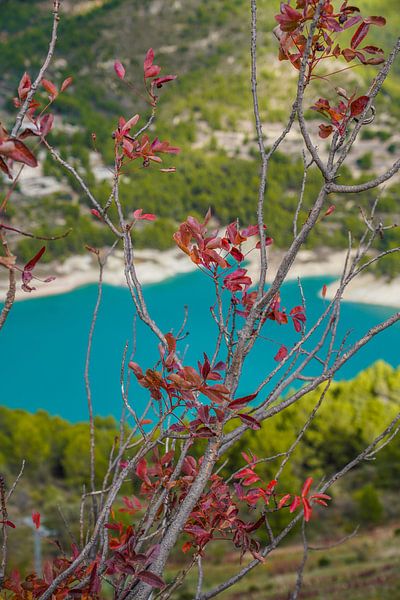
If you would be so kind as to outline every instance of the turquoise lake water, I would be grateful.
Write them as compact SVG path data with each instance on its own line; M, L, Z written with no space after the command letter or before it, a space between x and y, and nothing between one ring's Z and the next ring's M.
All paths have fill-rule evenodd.
M34 411L42 409L72 421L87 420L87 409L83 375L88 332L97 289L94 284L63 295L28 300L16 303L0 336L0 374L1 380L0 402L9 407ZM151 314L165 332L179 329L182 321L184 304L189 305L189 314L186 330L190 332L179 348L185 352L184 363L196 366L204 351L212 354L216 330L208 309L214 302L212 283L200 273L195 272L155 285L145 286L145 294ZM132 340L134 311L129 291L104 285L104 297L94 338L91 378L95 414L119 416L121 408L119 376L124 343ZM298 337L291 324L281 327L269 321L264 330L264 335L278 342L259 341L255 348L251 359L247 364L240 390L244 393L251 393L255 385L277 364L273 359L281 342L290 345ZM336 379L349 379L378 359L382 359L395 366L399 365L400 326L396 325L378 336L337 373ZM392 308L343 302L341 316L340 335L351 329L350 342L394 312ZM152 367L159 356L156 339L139 323L137 327L137 348L135 359L144 369ZM302 281L307 303L307 321L310 325L324 308L324 301L317 296L324 283L329 283L330 279L310 278ZM297 282L288 282L282 289L282 304L288 311L301 302ZM131 402L137 406L145 402L147 396L144 389L131 385Z

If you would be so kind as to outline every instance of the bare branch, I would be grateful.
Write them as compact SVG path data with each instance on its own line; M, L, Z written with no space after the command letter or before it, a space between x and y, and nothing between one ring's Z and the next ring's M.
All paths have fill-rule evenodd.
M61 0L53 0L53 23L51 37L46 58L35 80L32 84L23 104L21 107L16 119L14 126L11 132L11 137L17 137L17 136L22 125L23 120L28 110L30 103L34 96L44 76L53 56L57 40L57 34L59 21L60 19L59 12Z

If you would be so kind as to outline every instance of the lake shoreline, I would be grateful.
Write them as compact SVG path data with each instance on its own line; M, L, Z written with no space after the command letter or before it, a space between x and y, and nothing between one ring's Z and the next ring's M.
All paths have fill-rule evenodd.
M89 254L69 257L62 265L53 263L35 268L35 275L42 279L55 275L55 280L49 283L33 280L32 285L38 289L29 294L21 290L21 285L17 286L16 298L18 301L67 293L84 286L97 283L99 273L95 257ZM331 299L335 295L346 258L347 251L333 251L327 248L315 250L300 250L286 281L314 277L327 277L327 285L326 298ZM156 284L171 279L175 276L195 271L196 267L184 253L176 247L165 251L148 249L135 251L136 268L138 279L143 285ZM400 307L400 276L390 282L368 274L362 274L349 284L343 297L344 301L395 307ZM120 287L126 287L124 272L122 251L116 251L108 260L104 270L104 284ZM271 283L275 275L283 254L281 250L269 248L268 257L269 266L266 283ZM254 282L258 279L258 257L255 252L250 252L247 257L248 263L246 267ZM7 278L5 270L0 277L0 301L4 301L7 290ZM333 277L335 281L329 282Z

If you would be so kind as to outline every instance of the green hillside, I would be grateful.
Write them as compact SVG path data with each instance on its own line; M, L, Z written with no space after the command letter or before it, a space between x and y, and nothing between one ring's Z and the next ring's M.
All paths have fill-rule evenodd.
M164 73L177 73L179 78L163 91L155 131L158 136L182 147L183 153L173 161L179 172L172 177L138 170L128 173L124 193L127 208L143 207L156 213L164 219L138 234L137 245L163 248L171 245L171 231L189 212L201 214L210 206L222 224L238 216L245 222L253 221L259 163L257 157L249 82L249 6L242 0L155 0L143 3L136 0L90 0L83 2L65 2L56 54L49 76L57 83L72 74L75 84L54 104L54 112L62 117L62 124L51 134L51 141L65 156L72 157L86 175L95 193L102 199L108 196L108 184L95 179L91 159L91 132L97 133L98 160L106 166L112 164L113 146L110 135L120 114L127 117L139 111L144 118L149 107L114 75L113 62L117 58L124 63L130 80L140 88L144 53L152 45ZM41 0L2 0L0 25L0 61L1 84L0 116L8 123L13 109L11 101L20 77L25 68L34 75L47 48L51 23L50 2ZM49 247L47 255L49 259L83 251L84 242L99 246L109 242L108 234L93 222L74 182L50 159L45 159L44 174L64 183L63 191L52 195L42 195L42 210L38 209L37 197L27 197L21 186L8 213L15 223L33 225L36 231L47 231L56 222L63 228L73 224L74 232L62 242ZM294 90L296 73L287 63L278 63L276 41L271 31L275 24L274 15L279 9L279 1L261 0L259 4L259 90L267 140L272 140L278 124L284 121ZM398 62L378 104L376 124L364 131L360 149L349 164L350 171L342 174L350 182L371 173L385 161L389 164L400 147L398 120L400 113L400 66ZM293 144L283 148L284 155L275 159L273 181L267 196L267 223L277 245L288 244L287 214L297 202L296 192L301 176L301 146ZM309 243L313 247L322 236L325 243L335 247L346 243L348 227L352 227L356 236L362 230L358 214L359 203L366 209L375 196L370 194L334 214L328 225L322 224ZM359 3L365 14L384 14L388 20L387 28L374 28L368 42L379 44L388 52L400 24L395 1L364 0ZM361 92L374 75L376 68L363 67L345 72L346 85ZM384 221L392 220L398 189L398 183L391 191L386 190L381 210ZM313 83L309 105L321 94L329 97L337 80ZM312 173L306 193L305 214L316 189L317 175ZM19 247L19 255L25 259L36 247L34 242L26 240ZM381 243L382 248L398 245L400 236L392 231ZM384 271L393 275L395 267L388 258ZM74 130L62 128L67 124L75 125ZM377 146L383 156L376 156ZM307 117L317 116L310 110Z

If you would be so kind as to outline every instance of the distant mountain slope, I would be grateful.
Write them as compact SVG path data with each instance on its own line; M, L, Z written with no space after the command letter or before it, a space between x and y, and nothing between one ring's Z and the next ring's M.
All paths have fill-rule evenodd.
M129 109L138 102L115 79L111 64L117 56L126 65L131 79L141 82L141 65L145 51L151 46L155 49L158 61L165 69L178 74L179 78L173 91L167 91L166 114L172 119L206 121L212 128L240 128L240 122L251 116L249 81L249 3L241 0L87 0L76 2L65 2L54 70L60 79L71 72L77 81L74 90L76 102L70 100L65 107L76 117L90 106L103 114L115 115L122 105ZM49 7L52 3L38 0L3 0L1 9L0 64L5 91L12 93L23 68L36 69L46 49L50 24ZM259 4L259 56L260 92L268 121L283 120L296 75L288 65L277 62L277 44L271 32L275 23L273 15L279 11L279 1L261 0ZM366 11L388 16L388 26L382 30L377 28L371 34L371 43L380 43L388 50L400 23L396 0L361 0L360 5ZM387 86L391 97L400 97L400 81ZM352 71L357 81L367 76L365 68ZM372 76L375 70L369 68L368 75Z
M108 185L96 177L96 171L107 174L106 165L112 164L113 148L110 135L120 114L128 117L138 111L144 117L149 109L140 97L116 78L112 64L117 57L126 66L127 76L141 92L143 58L147 49L152 46L164 73L176 73L179 79L164 88L155 130L158 135L182 147L184 151L175 161L180 171L172 178L136 171L131 173L124 189L127 205L134 207L142 204L162 215L163 221L146 229L139 243L167 246L176 222L190 211L200 215L210 204L222 223L237 216L249 221L254 213L258 168L249 80L249 1L242 0L64 0L58 45L49 76L57 82L72 74L75 84L54 104L54 112L78 127L65 129L59 119L51 140L65 156L74 157L100 199L108 196ZM14 111L11 100L24 69L35 73L46 51L51 25L51 0L1 0L0 12L0 118ZM107 244L107 235L98 231L73 181L51 160L46 159L43 173L59 182L59 192L44 198L54 188L52 179L42 191L44 208L39 211L35 195L24 194L22 185L8 216L46 230L55 223L76 226L78 214L81 232L48 250L48 257L82 251L84 242ZM274 14L279 11L279 0L259 0L259 51L258 60L260 101L268 144L277 135L294 93L296 73L289 64L278 62L276 40L271 32L275 25ZM392 73L377 106L376 123L363 132L345 178L362 176L389 163L400 148L400 60ZM267 218L277 244L287 244L289 232L284 218L296 202L296 191L301 173L301 141L294 131L283 150L285 157L277 157L274 168L276 175L269 188L267 202ZM372 28L370 43L382 45L387 52L400 27L398 0L359 0L364 14L382 14L388 18L387 28ZM362 201L358 199L335 213L327 225L321 224L324 235L309 241L315 246L320 238L326 243L337 246L345 243L348 227L359 233L358 205ZM363 93L377 69L360 67L341 74L352 88ZM313 82L305 103L309 105L320 95L335 97L334 87L340 79ZM392 219L398 194L393 188L382 205L382 211ZM318 183L317 175L313 174L306 192L305 213ZM20 247L23 255L31 254L33 242L25 240ZM96 132L98 155L91 153L91 132ZM399 243L393 231L383 243L391 245ZM363 201L366 207L375 195L371 193ZM310 118L316 117L312 110L307 112ZM321 151L327 144L321 141Z

